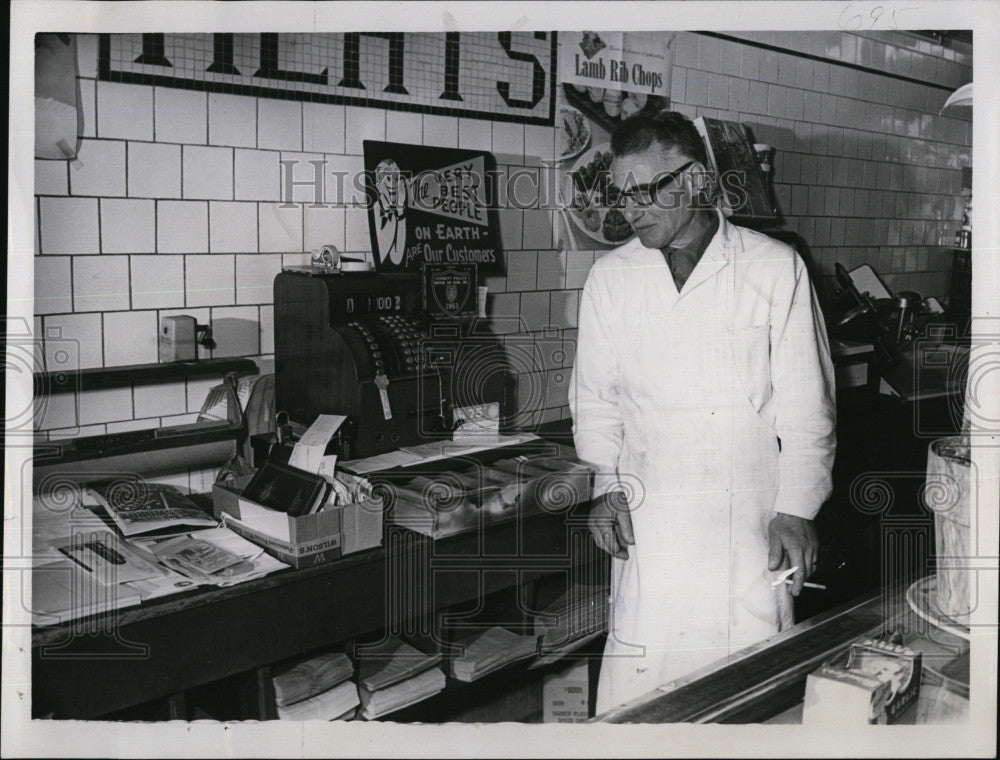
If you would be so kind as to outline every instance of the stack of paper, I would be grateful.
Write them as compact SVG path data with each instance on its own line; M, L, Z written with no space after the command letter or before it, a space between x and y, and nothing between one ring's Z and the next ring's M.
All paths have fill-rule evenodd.
M278 717L283 720L322 720L327 721L352 719L360 702L357 686L354 681L348 680L317 695L289 705L277 705Z
M425 654L394 637L384 642L370 646L360 646L357 651L359 692L362 706L361 716L367 719L378 717L418 702L442 690L445 684L444 672L435 667L441 660L441 654Z
M363 688L359 690L362 708L360 716L369 720L383 716L423 700L443 690L446 681L444 673L436 666L392 686L372 692Z
M345 653L325 653L289 667L276 669L273 679L276 703L279 707L291 705L316 696L331 689L353 676L353 664Z
M606 585L600 584L592 586L581 584L576 584L553 604L535 618L535 633L541 635L539 651L544 654L569 645L576 640L605 630L608 616L608 589Z
M509 664L535 655L537 651L538 635L519 635L501 627L494 627L484 632L478 633L457 642L464 652L451 661L451 675L459 681L469 682Z

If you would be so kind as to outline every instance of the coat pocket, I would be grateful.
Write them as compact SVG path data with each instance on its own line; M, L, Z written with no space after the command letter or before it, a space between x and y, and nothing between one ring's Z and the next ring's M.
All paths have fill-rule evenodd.
M730 339L736 368L745 393L756 413L760 413L771 397L769 324L763 324L730 331Z

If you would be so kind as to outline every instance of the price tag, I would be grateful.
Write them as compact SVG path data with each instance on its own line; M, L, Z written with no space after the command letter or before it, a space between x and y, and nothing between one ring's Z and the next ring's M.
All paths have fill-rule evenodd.
M380 373L375 376L375 383L379 390L385 420L392 420L392 415L387 389L389 385L389 379L384 373Z

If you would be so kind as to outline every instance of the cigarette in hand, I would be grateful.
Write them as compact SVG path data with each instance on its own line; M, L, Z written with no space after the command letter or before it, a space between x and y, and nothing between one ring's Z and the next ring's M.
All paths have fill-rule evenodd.
M827 587L825 585L808 582L804 582L802 587L812 588L822 590L826 590ZM787 585L792 585L793 581L789 578L782 582Z

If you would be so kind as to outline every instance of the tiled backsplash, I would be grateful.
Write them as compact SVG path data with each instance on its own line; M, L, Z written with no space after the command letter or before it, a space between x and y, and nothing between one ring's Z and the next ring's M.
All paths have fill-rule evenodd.
M188 314L213 327L217 356L253 356L267 371L273 352L271 281L283 263L301 263L301 252L329 242L348 252L369 249L366 211L349 206L333 180L336 172L360 172L363 139L492 150L501 169L536 167L554 151L552 128L96 81L96 37L81 35L78 46L84 131L78 162L36 161L35 331L50 338L39 352L48 369L63 368L56 341L77 340L80 367L99 367L156 361L156 326L163 315ZM971 79L971 55L904 34L741 32L742 41L694 33L677 34L671 98L675 108L685 113L737 120L750 126L758 141L775 145L775 190L786 224L807 242L821 292L829 288L834 261L852 267L868 261L895 287L940 296L947 293L951 254L939 247L951 243L961 211L961 167L971 165L971 122L937 114L948 92ZM512 352L535 349L519 385L519 398L543 421L567 416L566 385L573 360L578 297L596 253L556 250L550 211L502 209L499 215L509 274L488 278L491 318ZM89 394L77 404L47 403L35 426L57 437L192 420L211 382L159 386L160 393L118 391ZM281 208L281 160L296 160L295 181L311 179L310 161L326 161L325 208ZM294 200L312 200L312 188L297 185ZM940 86L883 77L880 70Z

